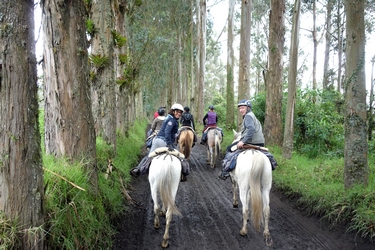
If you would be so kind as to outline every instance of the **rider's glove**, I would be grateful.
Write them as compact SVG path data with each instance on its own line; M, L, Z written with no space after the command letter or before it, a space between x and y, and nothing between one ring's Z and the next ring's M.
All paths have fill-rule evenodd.
M167 145L168 149L168 151L174 151L174 147L171 145Z

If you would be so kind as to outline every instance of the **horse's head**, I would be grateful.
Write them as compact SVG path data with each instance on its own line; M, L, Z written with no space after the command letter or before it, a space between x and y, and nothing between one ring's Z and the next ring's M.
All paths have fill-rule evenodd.
M233 143L240 140L241 136L241 133L236 131L233 129L234 137L234 139L232 143Z

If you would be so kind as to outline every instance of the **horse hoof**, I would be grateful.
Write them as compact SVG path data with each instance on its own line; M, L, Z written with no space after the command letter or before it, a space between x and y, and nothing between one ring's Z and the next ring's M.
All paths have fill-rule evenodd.
M233 208L238 208L238 204L233 204Z
M169 244L168 240L163 240L161 244L162 249L163 248L167 248L169 245Z
M159 229L160 227L160 225L158 224L154 224L154 229Z
M271 237L270 236L265 238L265 242L267 247L271 247L273 245L273 241Z
M247 235L247 231L246 230L242 230L241 228L240 233L241 236L246 236Z

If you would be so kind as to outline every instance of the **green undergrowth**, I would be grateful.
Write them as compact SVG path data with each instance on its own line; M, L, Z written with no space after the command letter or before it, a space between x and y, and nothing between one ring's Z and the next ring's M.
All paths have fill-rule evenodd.
M45 228L46 232L46 245L51 249L110 249L112 246L112 240L115 233L113 226L113 221L126 211L127 185L130 179L128 172L130 168L137 164L140 150L144 143L145 128L147 124L141 121L135 123L128 132L126 137L117 135L117 157L112 160L113 150L99 137L96 143L97 149L98 183L99 188L98 195L93 194L88 178L84 171L85 161L72 163L64 159L57 159L51 156L43 155L43 165L45 169L44 179L46 187L45 196L46 224ZM110 159L112 162L112 172L106 172Z
M331 227L338 225L345 225L348 232L353 232L363 238L373 240L375 236L375 179L374 172L375 168L373 159L369 157L369 163L370 173L368 181L368 186L357 185L349 190L344 188L344 158L309 158L305 156L294 154L292 160L286 160L282 158L282 151L278 148L272 148L271 152L277 159L279 166L273 173L273 181L276 188L292 199L297 202L298 206L304 208L308 213L317 215L330 223Z

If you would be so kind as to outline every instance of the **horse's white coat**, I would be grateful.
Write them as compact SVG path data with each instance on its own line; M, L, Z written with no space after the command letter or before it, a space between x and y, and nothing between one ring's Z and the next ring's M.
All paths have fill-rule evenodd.
M148 176L154 207L154 228L159 228L160 226L159 216L165 214L166 218L166 225L161 246L164 248L169 246L169 229L171 220L173 214L177 215L181 215L175 204L175 199L179 185L180 181L181 173L181 164L180 160L176 157L172 155L167 153L155 157L152 161L149 170L149 176ZM162 208L160 210L159 202L159 198L162 204Z
M264 228L263 235L267 246L272 246L272 239L269 231L268 224L270 216L269 195L272 184L272 169L271 164L267 156L261 152L251 149L243 152L238 155L235 169L230 172L233 188L233 207L238 207L237 191L239 194L242 205L242 210L243 220L242 227L240 231L241 235L247 235L247 222L249 218L249 211L251 210L251 221L255 229L259 231L262 224ZM239 136L235 134L235 138ZM251 209L249 207L251 204Z

